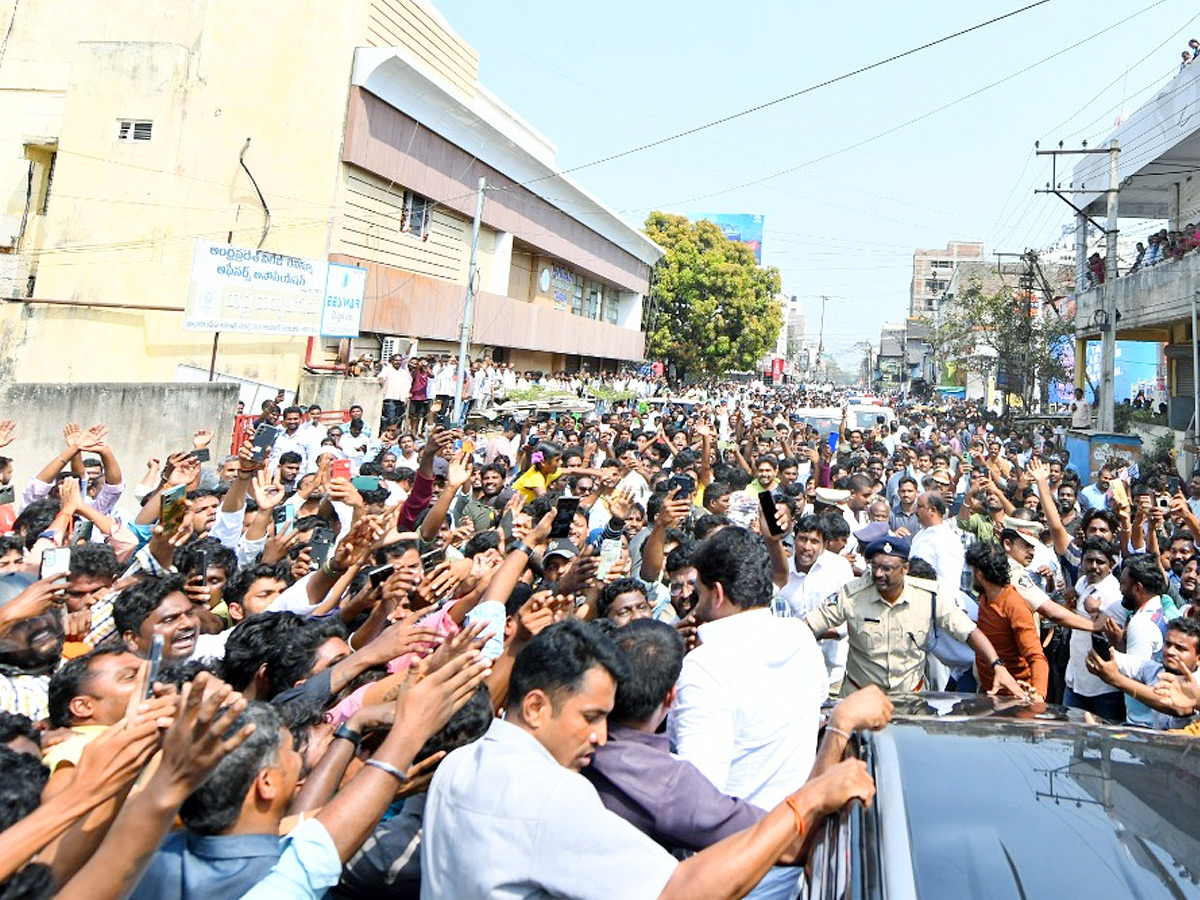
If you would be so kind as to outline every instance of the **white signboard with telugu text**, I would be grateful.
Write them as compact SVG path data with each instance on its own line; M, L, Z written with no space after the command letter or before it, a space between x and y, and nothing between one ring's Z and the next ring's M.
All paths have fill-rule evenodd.
M358 336L367 271L322 260L292 257L268 251L200 240L196 242L183 326L185 330L304 336L323 334L337 337ZM332 330L326 333L322 328L327 322Z

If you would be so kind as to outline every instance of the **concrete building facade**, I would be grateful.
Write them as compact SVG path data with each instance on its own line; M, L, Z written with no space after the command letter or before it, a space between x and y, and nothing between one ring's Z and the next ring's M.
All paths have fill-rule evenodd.
M913 250L913 274L910 289L910 316L929 316L936 312L939 302L948 288L950 279L956 265L962 261L983 259L984 244L975 242L951 241L945 249Z
M359 352L379 353L385 336L416 338L433 352L456 346L465 294L475 187L481 175L488 181L479 245L478 295L471 349L531 369L604 368L642 359L641 307L660 248L556 169L554 146L478 82L478 55L425 0L347 0L336 8L309 0L280 4L256 0L188 0L160 5L121 0L93 4L30 0L0 14L0 33L9 33L0 66L0 192L0 373L14 381L171 381L178 366L209 367L213 335L181 330L194 243L205 240L360 265L369 270L361 338L327 344L302 338L222 335L216 371L266 384L294 387L304 365L337 365Z

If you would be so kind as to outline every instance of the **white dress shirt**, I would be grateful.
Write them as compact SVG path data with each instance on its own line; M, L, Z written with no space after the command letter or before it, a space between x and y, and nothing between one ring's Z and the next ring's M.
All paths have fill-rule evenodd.
M848 582L855 577L847 559L824 549L818 556L807 573L797 571L793 557L787 584L780 591L780 597L788 603L794 617L800 618L809 611L816 608L835 595Z
M923 528L911 540L910 558L919 558L931 564L937 573L937 579L943 590L957 592L960 586L965 564L965 551L961 541L948 520L938 524Z
M787 602L793 617L801 618L808 612L835 597L842 587L854 578L853 570L848 560L829 551L821 551L808 573L800 573L795 567L794 558L790 569L788 583L780 591L780 598ZM842 624L838 630L844 637L837 639L825 639L818 643L826 665L830 687L837 685L843 678L849 643L845 638L846 626Z
M450 753L440 764L426 798L421 849L421 900L531 900L569 898L605 900L655 900L673 875L677 861L649 837L604 807L592 785L581 775L560 765L529 732L504 720L494 720L483 738Z
M678 757L694 764L720 790L769 810L805 783L814 762L820 707L827 693L826 667L812 632L802 619L775 618L768 607L749 610L701 625L698 630L702 644L685 657L667 727Z
M1092 647L1092 633L1072 628L1069 640L1069 659L1065 683L1077 694L1090 698L1117 690L1086 669L1086 659ZM1123 622L1126 614L1121 605L1122 596L1119 580L1111 573L1098 583L1090 584L1084 576L1079 579L1075 587L1077 599L1075 612L1090 617L1084 603L1094 596L1099 603L1100 612L1112 616L1119 624Z

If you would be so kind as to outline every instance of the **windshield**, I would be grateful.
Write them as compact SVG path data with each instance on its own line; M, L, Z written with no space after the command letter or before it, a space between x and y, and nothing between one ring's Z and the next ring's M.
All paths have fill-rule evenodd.
M1042 730L1035 726L998 731L994 723L924 721L918 725L893 725L918 897L1145 897L1200 898L1200 810L1194 802L1198 781L1194 765L1185 758L1186 740L1115 739L1111 733L1070 726Z

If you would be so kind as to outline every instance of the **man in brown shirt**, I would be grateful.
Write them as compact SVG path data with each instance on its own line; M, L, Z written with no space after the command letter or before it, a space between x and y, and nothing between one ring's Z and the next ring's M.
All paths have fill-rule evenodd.
M1032 612L1015 587L1011 586L1007 553L1000 547L992 543L976 542L967 550L966 563L971 567L980 598L977 626L986 635L1005 668L1016 680L1031 686L1043 698L1048 690L1049 668L1039 637L1039 632ZM991 691L993 679L993 667L977 654L977 666L981 691Z

